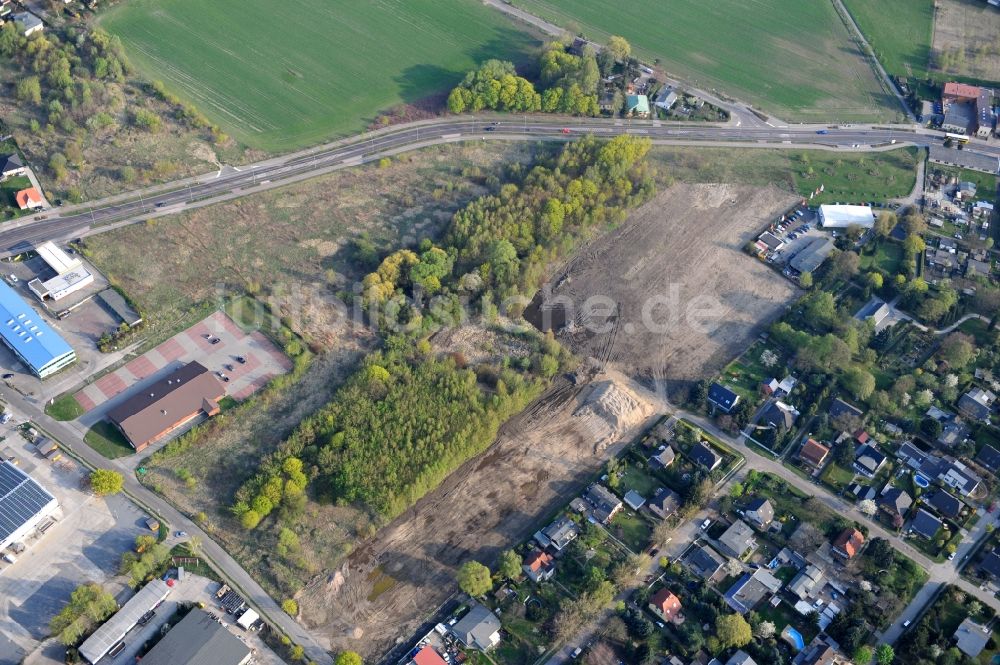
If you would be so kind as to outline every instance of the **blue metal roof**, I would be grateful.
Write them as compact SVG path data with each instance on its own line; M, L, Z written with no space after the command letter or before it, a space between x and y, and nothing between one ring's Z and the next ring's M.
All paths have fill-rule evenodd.
M33 309L4 281L0 279L0 335L5 343L27 363L36 374L52 361L74 351L69 344Z

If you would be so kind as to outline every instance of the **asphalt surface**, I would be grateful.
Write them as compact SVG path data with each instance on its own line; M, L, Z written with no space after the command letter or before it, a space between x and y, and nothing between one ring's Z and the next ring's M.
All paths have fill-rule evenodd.
M850 151L889 149L905 145L928 146L943 139L943 134L908 126L771 126L753 114L743 113L726 124L682 124L663 121L577 118L557 119L531 116L455 117L399 125L324 146L241 167L224 167L218 172L74 206L53 208L34 216L7 224L0 231L0 257L25 251L47 240L69 240L128 224L256 192L312 176L377 160L384 156L431 145L464 140L572 140L588 134L605 137L627 134L648 137L658 144L795 148L808 147ZM1000 160L1000 146L980 141L968 144L964 151Z

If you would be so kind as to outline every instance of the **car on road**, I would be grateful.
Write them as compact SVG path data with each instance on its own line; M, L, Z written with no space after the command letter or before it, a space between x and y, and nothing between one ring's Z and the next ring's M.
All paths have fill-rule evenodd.
M570 134L571 132L572 131L568 128L564 128L561 130L563 134Z
M0 417L0 424L7 424L12 418L11 414L6 412L1 416Z
M491 132L496 130L496 127L492 126L487 126L486 128L485 126L485 131Z
M5 380L10 380L14 378L16 376L12 373L6 373L2 375L2 379Z
M137 622L138 625L143 626L147 624L156 614L155 610L148 611L139 618Z
M947 559L950 561L954 560L956 556L956 552L952 552L952 553L948 555Z
M17 276L13 274L10 274L9 277L10 281L15 284L19 282L19 280Z
M911 624L911 620L908 619L903 622L902 627L905 628L909 627Z
M829 133L828 130L824 129L822 129L816 131L816 134L823 135L825 135Z
M188 534L184 531L176 531L174 535L176 536L174 537L180 538L187 537Z

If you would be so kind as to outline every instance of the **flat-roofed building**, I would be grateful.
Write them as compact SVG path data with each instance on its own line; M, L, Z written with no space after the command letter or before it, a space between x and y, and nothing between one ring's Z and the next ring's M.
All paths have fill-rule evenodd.
M44 378L59 371L76 360L76 354L65 340L5 282L0 279L0 337L4 343L32 373L40 378Z
M875 220L871 207L862 205L842 205L826 204L820 206L818 214L821 227L827 228L845 228L856 225L865 228L872 228Z
M131 598L109 619L94 632L79 648L79 655L92 665L99 661L136 626L143 615L157 607L170 594L170 588L164 581L157 579L148 583ZM182 665L178 662L170 665Z
M156 644L142 659L142 665L245 665L251 661L252 655L250 648L217 620L201 609L194 608Z
M134 448L139 451L166 436L171 432L200 416L214 416L220 411L219 402L225 395L223 384L204 366L195 361L184 366L153 384L139 390L136 394L108 412L108 417L122 432Z
M58 501L26 473L7 460L2 460L0 464L0 551L26 538L58 509Z

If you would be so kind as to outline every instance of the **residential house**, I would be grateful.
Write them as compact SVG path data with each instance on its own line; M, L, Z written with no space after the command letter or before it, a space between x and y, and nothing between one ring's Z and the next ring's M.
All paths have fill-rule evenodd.
M426 645L416 653L406 665L448 665L447 660L446 662L432 645Z
M26 168L18 154L14 153L0 157L0 180L15 176L24 175L26 172Z
M929 540L933 539L941 528L942 524L941 520L922 508L919 508L911 522L909 527L909 531Z
M744 515L747 520L761 529L766 530L770 525L774 518L774 510L772 505L768 499L764 498L756 498L746 506Z
M678 597L667 588L662 588L650 598L648 606L651 611L665 622L670 622L680 613L682 606Z
M700 442L690 449L689 456L693 462L711 471L718 467L722 460L721 456L716 453L711 447L704 442Z
M44 204L42 196L36 188L30 187L16 192L15 197L16 202L20 210L37 209L42 208Z
M713 549L706 545L700 545L693 548L686 558L686 562L695 574L706 580L710 580L716 576L725 564L725 559Z
M482 651L487 651L499 644L500 636L501 622L493 612L483 605L475 603L466 615L453 626L451 630L458 640L467 647L478 649Z
M927 459L920 469L920 473L925 477L938 480L956 490L965 498L979 490L982 480L971 469L962 462L949 458L935 457Z
M977 192L977 186L974 182L968 181L960 181L955 194L956 199L964 200L967 201L975 197Z
M745 652L739 649L724 665L757 665L756 661Z
M943 489L939 489L925 499L926 504L933 508L939 514L950 519L959 519L964 504L957 498Z
M862 321L872 321L874 326L878 328L889 315L891 313L891 309L886 302L874 296L870 301L863 306L855 315L855 318Z
M896 453L897 458L914 470L918 470L925 461L928 455L918 448L911 441L906 441L901 444Z
M776 400L769 403L762 412L760 417L759 424L765 424L779 431L787 431L791 429L799 413L795 408L779 400Z
M566 516L562 516L534 535L535 540L543 547L551 547L557 551L561 551L563 549L579 535L579 529L577 525Z
M859 429L854 432L853 436L855 440L858 444L865 444L869 442L870 438L869 434L864 429Z
M864 537L862 533L856 529L852 528L847 528L839 534L832 544L832 552L837 555L845 559L851 559L859 553L864 541Z
M555 562L553 556L542 550L535 550L525 558L523 562L522 568L527 577L536 583L549 580L554 575L555 569Z
M1000 579L1000 555L994 549L983 558L979 565L979 569L988 576L994 580Z
M825 583L825 571L814 564L810 563L797 574L792 580L787 588L790 593L802 600L814 597L823 587Z
M896 520L897 517L903 518L913 502L912 498L907 492L902 489L894 487L888 487L881 495L878 500L878 507L892 520Z
M755 551L758 545L755 538L753 529L747 524L741 520L737 520L722 534L718 540L719 545L725 553L737 558L741 558L749 552Z
M44 31L44 25L41 19L35 15L29 12L19 12L11 15L12 19L23 36L28 37L36 33Z
M766 597L779 591L783 583L766 568L758 568L752 574L746 573L725 593L724 597L728 605L739 613L744 614L750 611Z
M666 519L675 513L681 505L682 500L679 494L670 489L661 487L656 490L653 496L647 504L649 510L662 519Z
M814 467L821 467L830 453L830 448L810 438L801 447L799 453L800 460Z
M972 418L985 422L989 422L993 406L997 396L993 392L977 387L975 387L963 395L958 402L958 409L964 414Z
M875 488L869 485L859 483L855 483L849 488L849 492L854 495L858 501L874 499L878 494Z
M942 431L936 441L941 445L947 447L953 447L965 441L971 433L968 427L956 416L950 413L948 418L942 421Z
M669 467L675 460L676 455L671 446L667 445L662 447L657 453L649 458L649 463L652 468L663 469Z
M978 464L995 474L1000 470L1000 451L988 444L985 444L976 457L975 460Z
M624 502L631 508L637 511L646 503L646 499L636 491L630 489L623 497Z
M763 394L780 397L789 395L797 383L797 379L791 376L787 376L779 382L776 378L771 378L764 382L761 387Z
M955 639L957 648L964 654L970 658L974 659L978 658L987 645L991 635L991 630L986 626L977 623L967 616L955 631L953 638Z
M598 522L602 524L607 524L622 507L622 503L620 499L602 485L595 483L588 488L583 497L591 506L591 515Z
M734 391L718 383L714 383L709 387L707 399L709 403L715 408L727 414L731 412L739 402L740 398Z
M990 263L970 258L966 263L965 276L969 278L982 277L989 277L992 271Z
M836 418L842 416L852 416L860 419L864 414L862 410L850 404L839 398L835 398L832 403L828 411L830 418Z
M664 85L657 93L654 98L654 104L655 106L664 110L669 110L676 102L678 98L676 91L672 86Z
M777 390L779 385L779 381L775 378L770 378L761 384L761 392L765 395L769 396L774 394Z
M863 444L857 450L855 456L854 467L858 472L867 477L871 478L875 476L886 462L886 456L879 451L873 444Z
M650 108L649 101L646 95L639 94L637 95L627 95L626 100L626 115L630 117L644 118L648 118L650 114Z
M815 641L801 653L793 662L797 665L834 665L847 662L839 657L838 653L834 647L825 642Z

